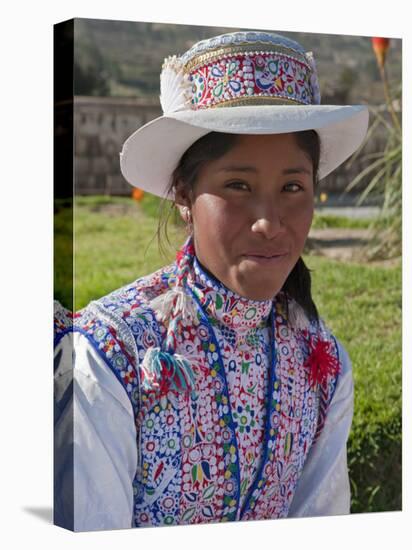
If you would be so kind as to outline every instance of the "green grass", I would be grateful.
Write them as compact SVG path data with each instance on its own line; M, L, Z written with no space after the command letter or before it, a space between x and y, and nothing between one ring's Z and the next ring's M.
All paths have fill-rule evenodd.
M169 254L163 257L159 255L156 236L157 218L153 215L146 214L141 203L137 203L127 198L118 198L113 201L108 201L102 196L95 201L90 197L82 197L76 201L74 226L75 244L75 308L79 309L85 306L90 300L98 298L117 288L157 269L169 262L173 261L175 251L179 248L185 237L182 229L171 226L170 237L172 247Z
M56 205L56 211L54 217L54 298L71 310L73 306L73 211L71 201L60 201L60 205Z
M352 490L352 512L400 510L402 499L401 491L402 481L401 463L402 451L402 413L401 390L402 383L401 298L401 264L389 268L367 265L359 265L328 260L320 257L311 256L304 259L312 270L314 299L322 316L335 334L345 346L352 361L355 387L355 414L349 442L348 457Z
M348 458L352 491L351 512L393 511L401 509L401 315L401 263L387 267L339 262L311 255L304 258L312 273L314 298L322 317L347 349L352 361L355 383L355 413L348 449ZM172 247L166 258L159 255L156 238L157 218L159 200L146 195L141 203L136 203L127 198L81 197L76 200L74 221L75 235L75 303L77 309L117 288L157 269L174 259L174 251L184 242L185 234L181 227L174 227L170 232ZM67 258L70 251L67 235L70 228L70 213L63 210L56 215L56 234L62 235L60 249ZM56 296L70 295L70 277L60 269L56 284Z
M372 221L371 219L357 218L349 218L344 216L340 216L328 214L323 214L316 212L313 220L312 227L316 229L331 228L361 229L366 229L370 227Z

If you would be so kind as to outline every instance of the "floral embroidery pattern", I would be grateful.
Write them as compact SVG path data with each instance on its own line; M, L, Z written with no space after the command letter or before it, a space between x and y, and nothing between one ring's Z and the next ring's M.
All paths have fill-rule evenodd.
M138 466L133 484L135 526L180 524L282 517L286 516L309 449L318 435L337 382L337 373L328 369L320 387L311 385L307 364L311 349L308 343L318 337L319 328L313 325L307 335L299 334L289 325L280 300L257 302L242 299L207 274L195 260L186 283L198 307L199 319L195 325L185 324L176 336L176 352L191 360L196 375L192 392L165 391L160 393L143 384L144 375L141 365L149 348L161 345L167 330L150 307L150 300L166 292L175 278L174 265L166 267L100 300L99 307L91 305L75 316L75 329L84 333L103 356L127 392L136 415ZM330 357L337 357L330 338Z
M65 334L73 330L73 313L67 309L55 299L54 306L54 340L56 345Z
M240 53L227 55L216 61L211 61L199 67L194 68L189 76L192 84L192 108L197 109L211 107L229 100L238 100L252 96L270 97L287 100L301 104L310 104L314 102L311 78L311 66L285 54L261 51L263 52Z

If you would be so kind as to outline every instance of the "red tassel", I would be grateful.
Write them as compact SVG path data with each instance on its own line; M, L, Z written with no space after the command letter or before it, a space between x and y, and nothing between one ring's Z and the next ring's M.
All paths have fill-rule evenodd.
M188 239L186 243L176 252L176 259L179 264L185 256L194 256L195 254L195 250L194 245L191 239L190 240Z
M340 367L339 362L330 350L331 344L330 342L318 339L315 345L313 344L313 340L310 342L311 352L304 365L305 368L308 369L309 381L310 387L314 388L319 384L323 384L326 382L328 375L337 376L340 371Z
M176 256L176 260L179 264L184 256L184 253L181 249L177 251Z

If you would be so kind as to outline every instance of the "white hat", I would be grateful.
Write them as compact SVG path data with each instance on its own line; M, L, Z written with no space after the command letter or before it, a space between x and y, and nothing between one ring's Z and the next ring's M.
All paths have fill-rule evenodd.
M125 142L120 157L121 171L128 182L134 186L164 198L173 172L185 151L197 140L211 131L239 134L273 134L294 132L314 129L320 137L321 149L318 177L322 179L347 159L361 144L367 132L368 112L366 105L320 105L320 95L316 68L312 52L307 52L296 42L274 33L256 31L229 33L199 42L180 57L173 56L165 59L160 77L161 85L160 101L164 114L135 131Z

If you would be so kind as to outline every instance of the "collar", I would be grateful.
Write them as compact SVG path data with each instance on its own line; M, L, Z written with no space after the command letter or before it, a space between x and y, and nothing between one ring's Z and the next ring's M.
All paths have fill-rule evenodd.
M200 263L196 256L194 256L193 263L193 267L186 282L196 295L201 305L211 320L236 330L249 329L267 326L273 302L272 300L251 300L241 296L228 288L216 278L203 266Z

